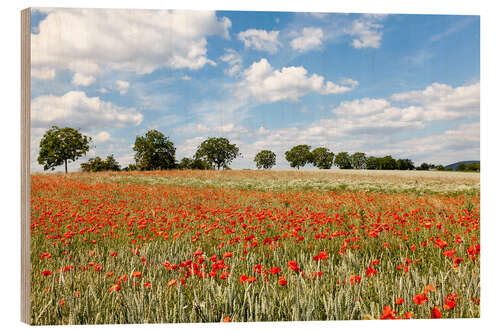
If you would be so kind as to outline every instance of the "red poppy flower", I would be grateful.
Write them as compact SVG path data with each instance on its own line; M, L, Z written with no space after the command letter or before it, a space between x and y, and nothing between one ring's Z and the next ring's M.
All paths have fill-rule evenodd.
M53 273L49 270L46 270L42 272L43 277L44 276L48 276L52 274Z
M445 298L444 304L443 307L445 310L449 310L454 308L456 305L457 298L457 294L455 293L449 293Z
M427 295L425 294L418 294L414 296L413 301L414 303L418 305L422 305L423 303L428 301Z
M284 276L284 275L283 273L279 279L279 283L282 287L283 286L287 285L287 281Z
M397 298L395 302L397 305L400 305L404 303L405 302L404 298Z
M433 319L437 319L441 318L441 313L439 309L439 307L435 306L433 307L435 308L431 308L431 317L429 318Z
M366 271L366 276L369 277L370 277L375 275L377 271L373 268L370 265Z
M282 270L278 267L271 267L270 270L271 274L277 274Z
M293 260L288 262L288 266L291 270L295 272L299 272L301 270L299 266L297 264L295 260Z
M383 314L380 317L380 319L396 319L395 314L397 314L397 312L393 311L392 310L391 306L387 305L389 306L385 306L383 310Z

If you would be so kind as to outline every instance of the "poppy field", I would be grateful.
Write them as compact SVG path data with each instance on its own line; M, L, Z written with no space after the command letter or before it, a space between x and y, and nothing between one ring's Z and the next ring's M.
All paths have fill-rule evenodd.
M32 174L31 182L31 325L147 323L285 321L385 319L475 318L480 316L480 209L479 176L445 172L367 173L309 173L305 171L161 171L81 174Z

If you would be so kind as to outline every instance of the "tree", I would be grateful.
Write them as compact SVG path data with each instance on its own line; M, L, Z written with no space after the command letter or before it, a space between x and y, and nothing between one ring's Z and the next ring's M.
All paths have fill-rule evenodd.
M466 171L476 172L480 171L480 163L470 163L466 165L465 170Z
M415 169L418 170L424 170L426 171L430 169L430 165L428 163L423 162L420 166ZM459 166L460 168L460 165Z
M261 151L255 155L254 162L255 162L258 169L264 168L265 169L271 169L276 163L276 154L273 152L269 150L263 150Z
M189 169L208 170L213 169L212 165L208 162L205 160L193 158L184 157L181 161L178 166L179 169Z
M312 161L312 162L314 166L319 168L320 169L331 169L331 168L333 164L334 157L334 153L329 151L329 149L322 147L314 149L311 153Z
M397 166L396 160L391 156L389 155L386 156L381 158L380 157L378 161L379 163L379 169L384 170L395 170Z
M366 169L373 170L375 170L379 168L378 158L373 156L371 156L366 159Z
M351 160L349 156L348 152L340 152L336 155L334 163L339 169L352 169Z
M175 153L176 149L173 143L162 133L156 130L151 130L146 133L144 137L136 137L135 143L133 149L135 152L135 158L138 168L142 170L158 170L173 169L175 166Z
M126 167L125 167L121 170L126 171L135 171L139 170L138 165L134 163L135 164L130 164Z
M120 166L118 162L117 162L112 153L112 155L107 156L106 160L102 159L98 156L94 158L90 158L87 162L80 165L81 169L85 172L89 172L112 171L120 171Z
M231 144L227 138L219 137L211 137L204 141L199 145L195 155L195 159L199 159L207 161L211 165L215 166L219 171L221 167L228 168L230 163L237 157L239 156L239 148L235 144Z
M396 169L401 170L414 170L415 168L414 164L413 163L410 159L398 159L396 162Z
M89 150L89 145L92 140L91 138L81 134L78 130L69 127L61 128L53 126L43 136L40 142L40 150L38 158L38 163L44 166L44 170L54 169L58 166L64 164L65 168L65 173L67 173L67 167L68 161L74 161L86 154Z
M299 169L312 161L312 156L310 151L311 147L308 145L297 145L290 150L285 152L285 159L289 162L291 167Z
M356 152L350 156L351 164L354 169L364 169L366 168L366 164L367 158L365 153L360 152Z

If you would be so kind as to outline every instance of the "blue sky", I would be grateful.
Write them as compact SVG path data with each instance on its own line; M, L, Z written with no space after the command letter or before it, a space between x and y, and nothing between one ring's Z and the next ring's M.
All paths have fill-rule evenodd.
M233 162L232 168L256 168L252 158L262 149L270 149L277 154L277 169L289 168L283 153L298 143L326 147L333 151L363 152L377 156L392 155L397 158L410 158L417 163L424 161L445 164L461 160L479 159L480 28L478 16L335 14L270 12L228 12L67 9L41 9L32 11L32 171L42 171L36 161L40 137L52 125L75 127L94 138L94 146L87 157L114 155L123 166L133 162L132 146L137 135L143 135L150 129L158 129L170 138L177 148L176 158L191 157L199 143L210 136L225 136L239 146L242 156ZM71 166L70 170L78 169L79 161Z

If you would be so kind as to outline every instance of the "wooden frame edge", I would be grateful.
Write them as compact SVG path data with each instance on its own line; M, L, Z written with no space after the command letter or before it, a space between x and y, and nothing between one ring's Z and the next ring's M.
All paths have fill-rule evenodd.
M30 325L31 310L30 299L30 283L31 277L30 273L31 269L30 258L30 142L31 138L30 131L30 111L31 67L31 9L28 8L21 11L21 321Z

